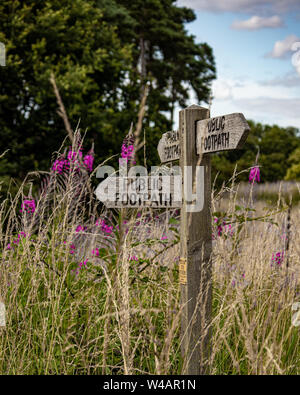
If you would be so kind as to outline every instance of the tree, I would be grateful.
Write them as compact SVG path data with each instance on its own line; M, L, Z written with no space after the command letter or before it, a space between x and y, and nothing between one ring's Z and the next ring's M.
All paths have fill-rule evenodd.
M72 127L75 128L80 118L82 129L88 127L90 131L88 135L95 140L95 151L101 156L114 152L114 146L121 141L122 137L114 128L113 115L117 118L122 111L119 107L119 92L126 83L126 74L130 66L131 51L129 45L121 43L115 28L104 20L103 13L96 5L96 1L72 0L32 1L16 1L2 0L0 4L0 41L5 43L7 51L6 67L0 67L0 153L10 148L0 169L0 174L22 178L29 170L42 169L49 170L51 153L58 148L66 134L62 121L57 114L57 104L49 79L52 70L55 75Z
M150 81L150 89L147 104L147 110L143 125L146 132L148 157L150 163L157 163L158 159L156 147L162 132L172 129L175 104L185 108L190 92L194 91L199 102L207 102L210 94L210 85L215 76L215 65L212 50L207 44L197 44L194 37L188 34L185 28L185 24L191 22L195 19L195 14L191 9L176 6L174 0L138 0L134 1L124 0L116 0L111 2L118 5L106 9L105 16L118 25L118 31L123 43L132 43L132 66L129 76L130 84L123 93L127 96L123 102L132 103L139 103L143 94L146 82ZM98 3L104 10L108 0L99 0ZM134 108L126 105L126 112ZM132 120L136 119L136 111L132 116ZM166 113L170 113L170 118L167 117Z
M294 150L288 159L288 163L290 166L287 171L285 178L285 180L300 180L300 146Z
M264 128L264 133L260 143L261 155L260 160L262 167L262 175L266 181L272 181L283 180L285 176L289 166L287 159L295 149L300 144L300 140L297 134L297 129L293 128L281 128L276 125L271 126L267 125Z

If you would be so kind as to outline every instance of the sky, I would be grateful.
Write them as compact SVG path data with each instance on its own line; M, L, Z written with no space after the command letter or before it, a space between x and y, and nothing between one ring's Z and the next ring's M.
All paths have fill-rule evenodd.
M178 0L177 5L192 8L195 12L197 17L195 21L186 25L187 31L195 36L198 43L205 42L213 48L217 70L217 78L212 85L212 93L211 116L215 116L238 112L242 112L246 118L267 124L277 124L284 127L289 126L300 128L300 0ZM189 104L199 104L195 98L191 97Z

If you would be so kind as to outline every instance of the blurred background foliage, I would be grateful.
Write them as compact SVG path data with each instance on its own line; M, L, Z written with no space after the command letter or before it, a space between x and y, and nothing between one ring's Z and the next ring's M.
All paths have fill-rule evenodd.
M4 190L12 179L18 183L29 171L50 169L52 153L58 149L66 135L63 122L57 113L57 103L49 78L53 71L73 130L79 122L82 130L87 129L86 144L95 143L95 163L99 163L111 155L118 153L123 139L132 124L136 123L140 104L147 82L150 87L143 127L147 144L146 153L148 165L156 165L159 161L156 147L161 134L171 129L174 124L174 108L188 105L190 92L196 96L199 104L206 105L210 101L211 83L216 77L216 67L212 48L206 43L198 43L185 29L186 24L195 20L195 13L190 9L177 6L175 0L90 0L14 1L2 0L0 4L0 41L6 44L6 67L0 67L0 153L9 150L0 160L0 176ZM251 123L251 133L243 150L213 155L213 176L219 171L218 183L231 177L236 162L239 170L253 165L259 147L261 154L259 160L263 181L275 181L281 179L300 179L300 141L297 129Z
M224 180L228 180L232 176L235 166L237 166L237 173L250 167L255 163L257 154L259 151L258 165L260 166L262 182L275 182L281 180L300 180L300 142L299 129L292 127L283 128L276 125L264 125L248 120L249 125L251 130L244 146L241 150L221 152L213 155L212 160L212 174L214 178L218 175L216 186L220 185ZM249 173L245 172L237 178L242 181L247 181L249 177Z

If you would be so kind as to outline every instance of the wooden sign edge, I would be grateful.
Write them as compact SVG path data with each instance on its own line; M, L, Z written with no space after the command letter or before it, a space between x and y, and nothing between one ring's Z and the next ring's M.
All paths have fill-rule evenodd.
M221 115L209 118L199 121L196 122L196 156L212 154L214 153L221 152L233 151L238 149L242 149L248 137L251 130L250 126L247 121L243 113L238 112L234 112L236 113L232 113L223 115ZM224 116L229 116L233 115L239 115L244 126L244 130L241 138L236 148L228 148L224 150L219 150L202 153L198 153L198 147L197 140L198 142L197 131L197 124L200 122L207 121L207 123L210 119L217 118Z

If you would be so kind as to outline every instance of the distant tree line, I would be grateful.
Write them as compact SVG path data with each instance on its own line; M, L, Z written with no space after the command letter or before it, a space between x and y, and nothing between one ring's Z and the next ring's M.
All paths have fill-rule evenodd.
M172 129L175 106L186 107L190 89L195 93L199 102L209 102L211 81L216 77L213 50L205 43L196 43L195 38L186 31L185 24L195 20L195 13L190 9L176 6L174 0L138 0L134 1L114 0L63 0L41 1L32 0L18 1L2 0L0 4L0 41L5 43L7 52L6 67L0 67L0 152L10 149L0 164L0 177L7 180L11 177L22 179L28 171L49 169L51 155L59 146L66 134L62 119L58 116L56 99L49 81L51 72L53 72L71 123L74 130L79 120L82 131L88 128L87 145L92 139L95 143L96 163L119 151L123 137L128 131L132 122L136 123L140 102L147 83L149 87L146 111L143 123L147 144L147 157L150 164L157 164L158 159L156 147L162 132Z
M256 164L256 159L258 152L258 164L260 168L262 182L271 182L281 180L300 180L300 138L299 129L292 127L283 128L276 125L264 125L252 121L248 121L251 130L246 142L241 150L230 151L214 154L212 160L212 169L214 178L218 175L217 185L228 179L232 176L235 166L238 172L248 168ZM239 180L248 180L248 173L246 172L239 176Z

